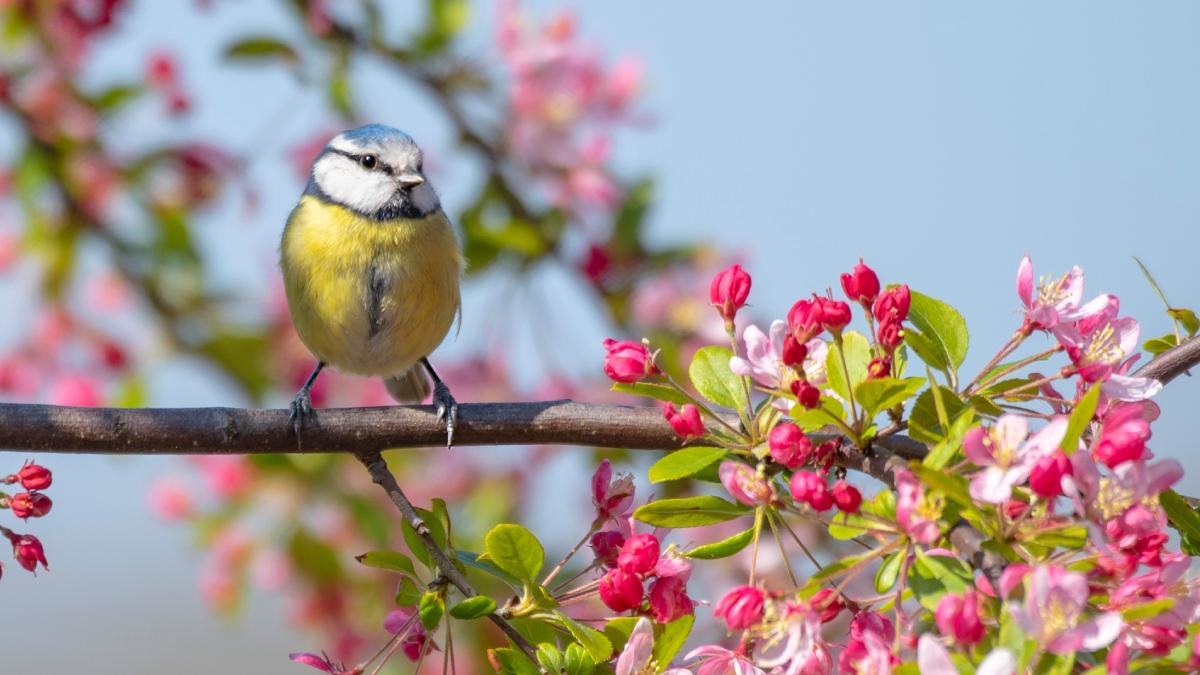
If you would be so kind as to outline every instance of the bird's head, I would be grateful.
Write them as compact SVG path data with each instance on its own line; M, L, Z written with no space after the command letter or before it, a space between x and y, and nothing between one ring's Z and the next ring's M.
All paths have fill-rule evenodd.
M392 127L373 124L345 131L333 138L314 161L307 192L350 209L363 215L380 220L390 220L398 217L415 218L422 217L440 208L439 198L423 173L423 153L410 136Z

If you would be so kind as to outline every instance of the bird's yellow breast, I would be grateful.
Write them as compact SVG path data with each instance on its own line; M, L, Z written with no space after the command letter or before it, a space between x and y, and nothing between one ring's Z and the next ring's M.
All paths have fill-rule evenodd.
M373 220L306 194L289 217L281 242L281 264L291 316L301 339L317 358L349 373L386 376L401 374L438 346L448 332L460 308L459 283L463 262L453 230L442 210L420 219Z

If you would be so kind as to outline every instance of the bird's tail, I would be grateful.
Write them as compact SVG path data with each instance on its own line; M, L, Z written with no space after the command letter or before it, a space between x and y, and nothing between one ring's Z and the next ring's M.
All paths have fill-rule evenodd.
M417 363L407 371L395 376L384 378L384 382L388 392L398 403L421 403L431 394L432 388L421 364Z

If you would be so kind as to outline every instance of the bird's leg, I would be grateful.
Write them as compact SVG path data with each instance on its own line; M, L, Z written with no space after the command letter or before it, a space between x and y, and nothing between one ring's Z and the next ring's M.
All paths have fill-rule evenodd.
M452 447L455 424L458 417L458 403L451 394L449 389L437 374L428 360L423 357L420 361L428 372L434 383L433 400L438 418L445 423L447 432L447 448Z
M318 375L325 366L325 362L319 361L299 391L292 400L290 407L289 420L295 433L298 436L306 421L315 417L315 412L312 406L310 391Z

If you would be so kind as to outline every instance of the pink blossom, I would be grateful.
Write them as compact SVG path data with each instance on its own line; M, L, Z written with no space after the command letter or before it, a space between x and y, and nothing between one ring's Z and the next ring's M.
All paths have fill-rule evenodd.
M1060 449L1055 449L1054 451L1037 459L1030 472L1030 487L1034 493L1045 499L1052 499L1063 494L1062 478L1071 474L1072 466L1069 457Z
M740 265L735 264L713 276L710 288L710 303L716 308L721 317L731 322L738 310L746 303L751 287L751 276L744 271Z
M654 363L653 356L643 343L631 341L619 341L609 338L603 341L603 345L606 350L606 355L604 365L604 372L614 381L624 383L632 383L659 372Z
M848 298L868 308L874 303L880 291L880 282L875 272L861 261L854 267L851 273L843 273L840 278L842 288Z
M1121 373L1124 360L1136 353L1140 330L1138 322L1134 319L1125 317L1094 324L1082 322L1072 326L1059 326L1054 333L1074 364L1081 379L1089 383L1102 383L1102 388L1108 396L1121 400L1140 400L1151 397L1161 391L1162 383L1154 379L1128 376ZM1080 325L1089 328L1086 332L1080 329Z
M739 586L726 593L718 603L713 611L714 616L723 619L730 630L744 630L756 624L763 619L765 595L761 589L751 586Z
M236 498L241 495L253 484L253 470L249 462L243 457L231 456L201 456L194 459L199 466L204 477L208 489L218 496L224 499Z
M718 474L723 485L730 494L739 502L748 506L761 506L773 502L776 496L772 483L753 468L741 462L726 460L719 465Z
M1072 572L1058 565L1036 567L1025 583L1026 591L1024 601L1010 604L1010 610L1017 624L1045 649L1056 654L1067 654L1083 649L1090 651L1100 649L1110 644L1117 636L1123 624L1118 612L1107 612L1088 617L1084 614L1088 604L1089 591L1087 581L1083 574Z
M694 610L694 603L688 595L686 588L686 579L678 576L667 576L657 578L651 585L649 591L649 603L650 609L656 621L660 623L668 623L688 614L692 614Z
M833 671L833 660L821 632L822 617L818 611L803 605L789 603L781 620L766 623L763 627L764 634L755 644L755 662L764 668L771 669L782 668L784 673L795 675L830 675Z
M294 662L309 666L316 669L335 675L360 675L364 669L360 666L350 669L346 669L344 665L334 663L326 656L305 652L289 653L289 659Z
M817 511L825 511L833 507L834 503L833 495L829 492L826 479L817 473L810 471L797 471L791 477L789 486L791 495L797 502L806 503Z
M923 675L957 675L958 671L945 647L932 634L924 633L919 638L917 647L919 672Z
M1092 449L1093 457L1111 469L1125 461L1141 459L1146 451L1145 443L1151 436L1150 423L1158 417L1160 412L1158 406L1148 401L1121 403L1113 407L1103 416L1101 433Z
M1028 431L1027 423L1024 417L1004 414L990 429L979 428L971 429L964 439L964 452L969 460L984 469L972 477L970 488L971 497L979 501L1000 505L1011 497L1013 487L1024 482L1039 459L1055 451L1065 434L1068 422L1065 417L1056 418L1026 442Z
M651 533L634 534L626 540L620 549L617 560L618 567L622 570L633 574L644 575L654 570L660 556L660 544L657 538Z
M652 667L654 634L652 626L648 619L642 617L637 622L616 662L615 669L615 675L644 675L656 672ZM691 675L686 669L676 668L667 670L661 675Z
M609 571L600 579L598 589L600 599L607 607L615 612L623 612L639 607L645 594L642 581L637 574L617 568Z
M790 422L780 422L772 429L768 437L768 443L770 454L773 460L787 468L794 469L805 464L810 459L813 450L811 442L798 426Z
M743 329L742 340L746 357L735 356L730 359L730 368L736 374L750 377L761 387L769 389L777 389L781 388L782 374L785 368L781 356L782 342L787 329L783 321L776 321L771 324L769 337L753 324Z
M936 541L940 535L940 529L937 520L941 514L942 507L941 502L925 494L922 486L908 470L902 468L894 471L895 486L897 503L896 507L898 523L902 526L911 538L917 542L927 544Z
M753 661L740 651L736 652L717 645L703 645L693 650L686 655L685 662L698 661L702 662L696 670L696 675L766 675L762 669L755 665Z
M591 537L590 546L593 551L596 561L606 568L611 569L617 567L617 561L620 550L625 541L625 537L618 531L602 531L596 533Z
M56 405L68 406L95 407L101 405L101 397L96 382L92 379L82 375L64 375L59 377L52 383L49 398L50 402Z
M1035 295L1032 260L1026 255L1019 264L1017 280L1017 292L1025 308L1026 321L1036 328L1046 330L1055 328L1060 321L1072 321L1083 297L1083 271L1078 267L1074 267L1067 273L1056 279L1039 279Z
M635 493L635 487L632 476L628 474L622 474L614 481L610 460L604 459L594 473L592 479L592 497L597 519L620 521L627 519L631 512Z
M418 619L417 613L410 609L397 609L389 612L385 618L383 626L385 631L394 635L401 634L401 648L409 660L415 662L419 660L423 654L427 654L432 650L437 649L437 645L429 638L423 625Z
M838 480L834 485L830 492L834 502L840 511L846 513L853 514L858 512L863 500L861 493L856 487L844 480Z

